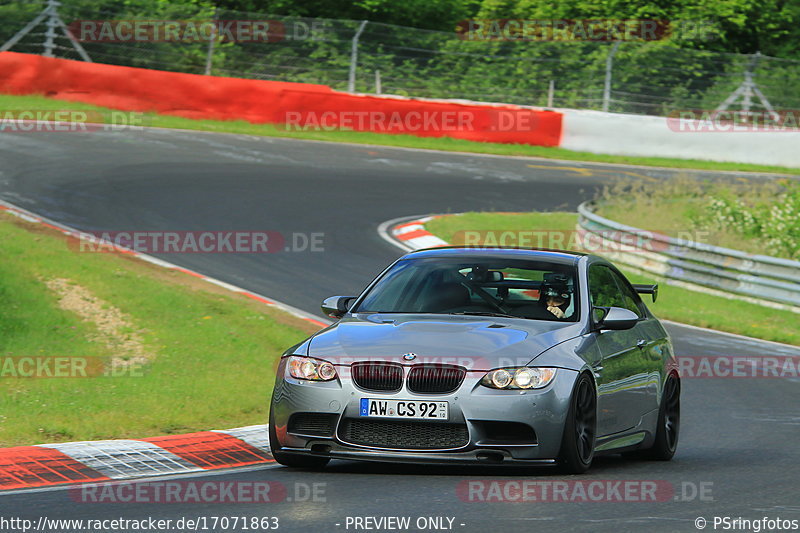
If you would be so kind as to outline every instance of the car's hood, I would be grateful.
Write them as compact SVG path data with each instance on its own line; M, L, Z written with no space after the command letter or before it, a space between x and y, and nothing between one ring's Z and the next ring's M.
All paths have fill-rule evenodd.
M401 314L371 314L347 318L314 336L308 345L308 355L344 365L357 361L372 360L392 361L407 364L426 362L457 364L473 370L487 370L501 366L523 366L548 348L581 334L581 325L577 323L484 317L465 317ZM417 356L412 360L404 359L402 355L411 353Z

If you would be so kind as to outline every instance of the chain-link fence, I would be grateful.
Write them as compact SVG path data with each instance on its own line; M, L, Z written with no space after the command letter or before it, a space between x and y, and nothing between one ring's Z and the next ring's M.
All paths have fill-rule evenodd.
M800 61L680 48L668 42L560 42L474 41L461 39L456 32L441 32L363 21L278 17L265 14L159 3L158 13L127 12L125 6L113 9L66 2L56 8L61 20L73 29L79 21L161 20L186 21L272 21L270 31L281 28L267 41L200 40L157 42L146 40L79 42L94 62L191 73L324 84L340 90L422 97L458 99L657 115L688 109L715 109L749 78L766 98L750 98L748 91L729 108L760 110L766 100L776 109L800 109ZM45 20L11 46L11 50L81 60L81 54L59 28L49 29ZM48 5L44 2L14 1L0 5L0 44L8 41Z

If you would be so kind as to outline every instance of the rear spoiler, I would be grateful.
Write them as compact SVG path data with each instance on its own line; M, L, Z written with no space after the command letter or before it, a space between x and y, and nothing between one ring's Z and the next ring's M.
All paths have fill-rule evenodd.
M658 292L658 284L632 284L635 291L640 294L652 294L652 301L655 302L657 298Z

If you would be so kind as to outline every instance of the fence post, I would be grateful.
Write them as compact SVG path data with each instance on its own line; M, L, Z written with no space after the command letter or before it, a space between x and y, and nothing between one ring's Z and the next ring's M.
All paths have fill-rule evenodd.
M215 7L214 12L212 19L212 26L211 33L208 46L207 53L204 75L211 75L212 66L213 60L213 56L217 34L217 29L216 25L217 19L217 10Z
M723 102L715 109L715 113L721 113L727 110L738 98L742 97L742 101L743 117L745 122L749 121L751 115L752 99L754 95L758 98L762 106L766 109L770 116L776 123L780 121L780 116L774 109L770 102L760 90L754 80L754 72L761 57L760 52L757 52L751 56L744 73L744 80L736 90Z
M547 99L547 105L548 109L553 107L554 89L554 80L551 79L549 82L548 94Z
M606 66L604 87L602 107L602 112L608 112L610 103L612 78L613 62L614 57L620 45L620 41L616 41L612 47L606 59Z
M56 0L48 0L46 10L48 14L47 16L46 25L47 29L45 35L45 40L43 44L44 51L43 54L46 57L54 57L54 47L55 49L54 39L56 36L56 27L58 26L57 15L57 7L61 4Z
M56 35L55 28L59 26L65 36L69 39L75 49L84 61L89 62L93 62L77 39L63 21L58 14L57 7L61 4L56 0L48 0L46 7L31 21L11 38L0 47L0 53L10 49L33 29L46 19L47 30L44 45L44 55L48 57L54 57L54 39Z
M375 91L377 95L378 95L382 94L382 90L381 75L380 70L376 70L375 73Z
M355 92L356 69L357 65L358 47L358 41L368 21L367 20L363 20L360 25L352 40L351 51L351 58L348 83L348 92L352 93Z
M21 39L26 35L34 28L44 20L48 12L48 8L46 8L41 12L15 35L0 47L0 53L10 49Z

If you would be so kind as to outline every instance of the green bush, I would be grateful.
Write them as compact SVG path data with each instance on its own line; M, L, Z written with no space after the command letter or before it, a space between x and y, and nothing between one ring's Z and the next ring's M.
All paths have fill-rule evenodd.
M698 226L718 230L732 231L747 239L762 240L770 254L800 260L800 184L793 182L786 184L784 191L780 193L770 202L758 201L754 202L735 196L733 191L723 190L721 195L707 200L705 216L695 217Z
M787 180L741 183L722 179L703 182L679 177L651 182L620 182L606 188L598 198L600 215L628 225L719 246L741 250L746 252L800 260L800 182Z

